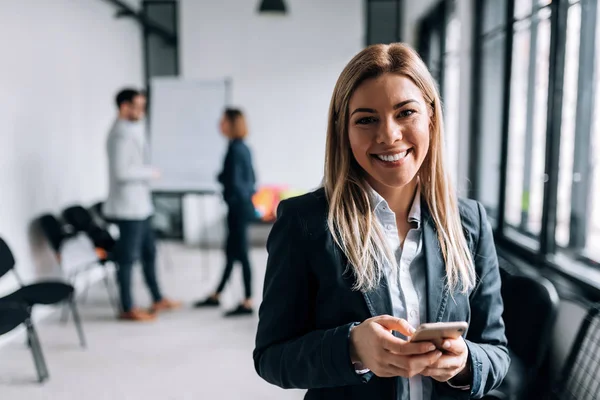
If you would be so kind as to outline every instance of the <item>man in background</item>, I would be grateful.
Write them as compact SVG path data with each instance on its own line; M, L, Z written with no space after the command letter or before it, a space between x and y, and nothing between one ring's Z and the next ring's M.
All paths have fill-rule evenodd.
M143 118L146 110L146 97L143 93L133 89L124 89L118 93L116 100L118 111L118 117L109 134L107 146L109 166L109 195L103 210L104 215L119 226L120 236L115 248L115 258L118 265L117 277L119 282L122 311L120 315L121 319L136 321L147 321L154 320L157 312L180 307L181 303L164 298L161 293L157 280L155 264L156 258L156 249L154 233L151 224L153 209L150 184L151 180L160 178L160 174L158 170L147 163L148 153L148 146ZM131 291L131 280L133 264L141 258L144 279L154 301L149 311L134 307Z

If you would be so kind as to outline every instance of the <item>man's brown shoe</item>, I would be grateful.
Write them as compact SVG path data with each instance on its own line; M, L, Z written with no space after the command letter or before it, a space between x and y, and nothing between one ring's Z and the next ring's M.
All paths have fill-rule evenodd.
M142 322L148 322L156 320L156 316L149 313L140 309L133 309L127 312L122 312L119 317L119 319L124 320Z
M172 300L164 298L163 299L153 304L151 308L150 312L154 314L162 311L173 310L178 309L182 307L182 302Z

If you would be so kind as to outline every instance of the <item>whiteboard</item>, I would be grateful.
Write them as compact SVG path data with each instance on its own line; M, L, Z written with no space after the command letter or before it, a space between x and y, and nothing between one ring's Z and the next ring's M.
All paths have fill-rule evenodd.
M153 189L163 191L178 191L215 190L219 188L216 178L222 167L227 141L220 133L219 122L227 102L228 83L225 79L209 81L187 80L176 78L154 78L151 83L150 116L150 132L152 164L160 170L161 178L153 183Z

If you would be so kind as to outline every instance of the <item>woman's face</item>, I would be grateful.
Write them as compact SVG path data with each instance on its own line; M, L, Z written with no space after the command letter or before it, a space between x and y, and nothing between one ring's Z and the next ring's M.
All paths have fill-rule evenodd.
M387 73L378 77L364 81L355 91L349 101L349 121L348 130L351 149L358 164L366 171L368 182L374 187L384 186L398 188L405 186L415 178L427 154L429 147L429 137L430 109L427 105L420 90L409 78L398 74Z
M224 116L223 116L220 121L220 130L223 135L224 136L228 138L230 137L231 128L230 125L231 125L228 119Z

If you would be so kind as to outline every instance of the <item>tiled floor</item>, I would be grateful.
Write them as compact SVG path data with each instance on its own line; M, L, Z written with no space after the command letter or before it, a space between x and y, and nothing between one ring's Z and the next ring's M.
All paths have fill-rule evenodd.
M161 247L159 271L166 295L185 301L187 306L182 310L162 316L157 322L146 324L120 322L114 319L104 287L98 284L92 288L86 302L80 306L89 345L87 351L79 348L73 324L61 325L56 314L37 325L51 376L47 383L40 385L35 382L35 372L30 354L21 337L0 349L0 399L23 400L49 399L54 400L117 400L258 399L303 399L303 391L286 391L270 385L259 378L254 370L252 356L257 316L228 321L222 317L223 309L234 306L242 294L241 268L234 269L231 283L225 290L222 310L195 310L188 307L191 302L206 295L217 284L224 260L220 251L211 251L206 258L199 250L172 243ZM260 297L267 253L263 249L252 250L255 292ZM140 305L148 305L149 298L141 281L141 273L139 267L136 271L136 299Z

